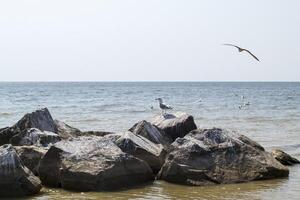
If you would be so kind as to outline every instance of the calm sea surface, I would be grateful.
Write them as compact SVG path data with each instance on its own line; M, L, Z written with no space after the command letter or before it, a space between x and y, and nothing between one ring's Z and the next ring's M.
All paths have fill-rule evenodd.
M26 113L42 107L48 107L52 116L82 130L125 131L135 123L143 119L148 119L160 112L154 99L161 96L166 102L174 107L173 112L186 112L193 115L199 128L218 127L235 130L250 137L269 149L279 147L296 157L300 158L300 83L219 83L211 82L207 83L199 82L180 83L140 82L99 82L95 83L0 83L0 128L12 125ZM33 198L36 199L152 199L276 199L300 199L300 166L290 167L290 178L268 181L260 181L243 184L236 184L202 187L188 187L175 185L159 181L140 187L117 192L75 193L57 189L44 188L41 194ZM248 102L251 105L238 107Z

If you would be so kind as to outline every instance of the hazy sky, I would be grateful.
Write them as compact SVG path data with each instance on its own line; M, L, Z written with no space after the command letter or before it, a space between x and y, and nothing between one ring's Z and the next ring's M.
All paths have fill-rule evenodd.
M80 0L26 0L22 1L8 0L0 2L0 81L140 81L240 81L300 81L300 0L285 1L281 0L149 0ZM220 45L223 43L233 43L249 49L260 58L262 62L258 62L245 53L238 53L236 49Z

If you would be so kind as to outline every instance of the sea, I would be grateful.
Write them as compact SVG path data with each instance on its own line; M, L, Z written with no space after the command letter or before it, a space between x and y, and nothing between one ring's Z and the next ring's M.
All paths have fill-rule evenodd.
M165 103L174 107L169 113L185 112L193 116L198 128L208 128L217 127L237 131L258 142L268 150L279 148L300 159L300 82L0 82L0 128L10 126L17 122L23 115L37 109L47 107L53 118L64 122L83 131L94 130L102 131L123 132L132 127L136 122L149 119L161 112L155 99L159 97L163 99ZM111 192L89 192L81 193L52 188L43 188L41 193L28 199L176 199L284 199L300 199L300 165L291 167L289 178L264 181L256 181L248 183L211 186L191 187L167 183L163 181L159 181L134 188Z

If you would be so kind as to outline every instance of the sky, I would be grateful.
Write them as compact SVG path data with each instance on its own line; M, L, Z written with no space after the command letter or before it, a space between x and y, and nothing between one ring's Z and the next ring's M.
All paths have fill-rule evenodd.
M279 0L229 0L223 1L215 0L83 0L11 0L0 2L0 81L300 81L300 0L283 1ZM236 48L220 45L224 43L232 43L248 49L254 53L262 62L258 62L245 52L239 53Z

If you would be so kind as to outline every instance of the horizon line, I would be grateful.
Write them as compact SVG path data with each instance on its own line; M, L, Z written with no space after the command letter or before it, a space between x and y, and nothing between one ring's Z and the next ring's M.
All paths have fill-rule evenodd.
M146 82L144 83L151 82L159 82L174 83L178 82L197 83L195 82L204 83L215 82L215 83L219 82L220 83L266 83L299 83L300 81L300 80L263 80L265 81L259 80L231 80L233 81L227 80L208 80L204 81L198 80L166 80L144 80L146 81L140 80L93 80L89 81L85 80L52 80L46 81L36 80L38 81L32 80L22 80L18 81L14 80L12 81L0 81L0 83L97 83L97 82L101 83L105 82L109 83L116 82L124 83L137 82Z

